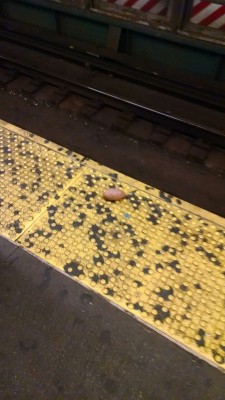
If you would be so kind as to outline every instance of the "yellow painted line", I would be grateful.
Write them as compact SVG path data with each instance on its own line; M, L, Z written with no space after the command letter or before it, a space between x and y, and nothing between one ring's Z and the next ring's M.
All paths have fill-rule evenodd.
M174 197L103 166L97 164L87 159L84 166L78 166L78 170L70 182L50 204L44 204L38 217L32 222L17 237L18 244L83 285L90 288L171 340L201 358L224 371L225 363L225 224L223 219L182 201ZM105 201L102 196L103 190L114 186L121 187L127 194L127 198L121 202L113 203ZM15 183L15 197L12 190L12 211L18 209L18 189ZM57 161L61 155L56 150L51 167L51 172L57 171ZM9 171L1 176L7 188L12 177ZM33 158L27 154L25 164L29 171ZM10 239L12 231L6 228L6 220L2 230ZM17 155L16 164L23 162L23 156ZM31 175L27 174L26 183L30 185ZM52 179L47 176L46 184L52 185ZM34 155L37 150L34 139L33 146ZM26 226L26 217L23 213L23 222ZM45 173L46 165L43 165L43 177ZM7 220L10 224L11 212ZM52 148L46 152L53 152Z

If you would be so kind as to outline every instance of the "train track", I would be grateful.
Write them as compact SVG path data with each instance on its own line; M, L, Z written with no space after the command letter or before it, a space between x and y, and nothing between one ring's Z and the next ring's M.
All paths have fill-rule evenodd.
M15 70L17 74L23 74L39 81L52 83L64 91L66 97L70 93L86 98L97 110L103 106L108 106L137 117L176 130L193 137L209 138L219 145L224 146L224 93L217 88L207 87L193 88L193 83L188 82L186 86L180 94L172 92L172 81L169 88L164 80L164 92L162 87L163 80L157 77L157 82L151 79L139 71L126 70L120 66L113 66L107 60L95 55L77 53L70 49L45 42L10 32L1 32L1 42L0 57L3 65ZM173 83L173 90L177 86Z
M45 48L38 42L28 45L29 41L26 37L26 43L20 43L18 36L16 42L1 39L0 56L1 60L0 79L1 87L12 94L16 94L33 104L42 104L63 110L71 115L83 118L85 124L91 121L139 141L151 143L161 147L167 152L179 157L186 158L187 162L195 162L220 174L224 173L220 155L218 163L207 162L211 154L213 159L215 151L223 156L225 146L224 125L224 115L221 107L201 105L158 91L128 81L114 75L106 69L105 71L97 69L83 59L83 65L76 63L63 52L59 59L59 48L50 51L47 43ZM50 54L46 54L48 47Z

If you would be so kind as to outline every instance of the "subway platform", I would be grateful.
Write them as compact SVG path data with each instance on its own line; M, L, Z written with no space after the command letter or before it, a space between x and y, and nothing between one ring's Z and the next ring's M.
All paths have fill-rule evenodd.
M46 390L50 390L48 398L104 398L145 399L184 398L224 399L225 387L224 373L225 365L225 303L224 219L126 176L14 126L0 121L1 223L1 269L3 328L2 350L3 370L0 395L5 396L13 390L18 398L23 398L28 389L34 398L46 398ZM126 198L119 202L107 202L102 196L104 189L118 187L126 193Z

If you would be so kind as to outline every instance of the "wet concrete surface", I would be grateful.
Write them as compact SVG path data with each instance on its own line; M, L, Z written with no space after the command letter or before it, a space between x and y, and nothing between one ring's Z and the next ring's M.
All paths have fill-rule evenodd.
M225 375L206 363L200 360L113 306L105 300L35 258L31 255L1 238L0 243L0 331L0 400L29 399L97 400L102 399L117 400L225 400Z
M184 158L179 159L160 148L151 144L136 141L119 133L79 117L71 117L65 111L40 105L31 105L20 97L11 95L3 90L0 94L0 118L33 132L81 154L155 187L165 191L202 208L225 217L224 199L225 195L225 177L210 171L200 165L189 163Z

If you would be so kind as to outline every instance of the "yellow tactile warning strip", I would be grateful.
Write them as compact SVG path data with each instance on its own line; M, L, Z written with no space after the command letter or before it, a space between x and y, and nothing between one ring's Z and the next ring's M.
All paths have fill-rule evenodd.
M18 133L14 133L16 128L1 131L4 141L3 155L7 163L1 166L2 176L1 185L3 189L4 221L0 231L11 239L17 237L17 243L61 271L69 275L77 281L107 298L113 303L134 315L145 323L183 347L214 365L225 371L225 237L224 220L169 195L88 160L80 162L75 160L83 160L75 155L63 161L60 171L60 180L65 179L65 168L72 168L73 176L59 192L55 185L53 189L57 197L48 204L44 203L36 196L35 200L37 204L41 201L41 206L37 217L27 222L25 210L22 214L22 224L18 213L16 226L21 226L22 232L18 232L16 237L11 227L12 220L15 228L14 211L22 210L19 194L25 165L28 172L25 182L30 189L35 175L28 173L34 169L32 158L44 151L34 136L29 143L29 150L26 154L26 163L20 151L15 151L15 141L10 141L8 137L15 138L18 142ZM121 187L128 195L126 199L117 203L106 202L102 197L103 189L114 186ZM58 170L58 161L62 162L62 155L52 149L45 147L53 176ZM38 159L37 164L46 186L44 190L48 190L48 186L55 184L55 178L46 174L46 164L40 164ZM22 165L18 181L13 183L14 176L12 172L18 164ZM30 202L24 199L25 208L30 206ZM12 197L8 200L8 187ZM27 194L28 198L33 192L29 190ZM13 161L10 166L9 159Z
M57 199L61 192L68 186L79 171L82 164L82 157L74 154L69 156L65 153L69 151L50 143L46 140L34 135L19 129L14 132L11 128L7 130L8 124L2 122L0 125L0 193L1 219L1 233L7 234L13 239L18 237L24 229L28 227L37 216L52 202Z

